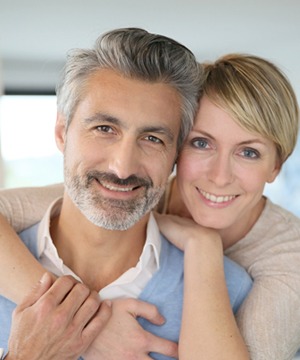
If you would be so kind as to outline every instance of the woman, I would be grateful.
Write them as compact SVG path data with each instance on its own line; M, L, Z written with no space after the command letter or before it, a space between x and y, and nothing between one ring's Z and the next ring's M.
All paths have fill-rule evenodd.
M254 280L253 288L238 313L237 318L239 328L249 349L251 359L291 359L300 346L300 272L299 268L300 254L300 220L264 197L263 192L265 184L274 181L282 165L293 151L298 133L298 108L294 93L286 79L271 63L252 56L229 55L205 67L205 77L199 111L193 129L189 135L178 161L178 176L171 186L166 212L192 218L200 225L218 230L222 238L225 254L247 269ZM159 226L168 238L178 242L178 246L185 247L178 241L186 236L191 237L187 224L181 221L181 228L168 218L159 221Z
M190 359L199 351L199 337L205 336L202 305L197 300L202 287L197 287L197 271L202 271L203 262L197 262L199 248L206 255L208 260L204 267L210 282L219 283L215 295L211 293L214 301L220 287L224 284L221 278L214 279L208 268L213 258L217 268L221 264L220 255L223 249L228 256L246 268L254 280L253 288L237 315L238 326L248 347L251 359L291 359L300 346L300 220L263 196L264 184L274 181L284 163L294 149L298 131L298 108L295 95L288 81L274 65L267 61L254 56L228 55L211 64L205 65L205 76L199 110L194 127L187 140L178 161L178 177L170 183L170 189L163 205L166 213L192 218L199 226L189 219L166 216L158 217L160 228L167 237L185 252L185 299L179 351ZM0 289L7 296L18 296L10 293L8 288ZM208 230L207 237L202 227L215 229L218 233ZM9 247L7 240L2 246ZM194 316L201 311L203 316ZM6 256L7 266L11 266ZM28 288L29 282L22 289ZM23 270L19 265L17 271Z

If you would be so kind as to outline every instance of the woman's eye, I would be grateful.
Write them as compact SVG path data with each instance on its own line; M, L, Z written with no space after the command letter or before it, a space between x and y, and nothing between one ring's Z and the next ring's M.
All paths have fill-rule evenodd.
M249 148L242 150L242 155L246 158L255 159L260 158L260 155L258 151L250 148Z
M196 147L197 148L204 149L208 147L208 141L202 138L196 138L198 139L193 139L191 142L192 146Z

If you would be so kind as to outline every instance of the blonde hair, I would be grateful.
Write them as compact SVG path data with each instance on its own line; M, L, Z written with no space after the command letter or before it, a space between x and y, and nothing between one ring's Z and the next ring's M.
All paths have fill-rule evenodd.
M258 133L274 142L281 164L287 159L294 149L296 144L299 127L299 108L297 102L296 96L290 83L284 74L271 62L256 56L239 54L231 54L220 58L216 62L208 64L204 64L204 81L202 89L202 96L205 95L218 106L229 113L240 126L249 131Z

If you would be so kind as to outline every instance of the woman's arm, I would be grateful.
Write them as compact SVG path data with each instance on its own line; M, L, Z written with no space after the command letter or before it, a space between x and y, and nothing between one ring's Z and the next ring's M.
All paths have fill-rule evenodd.
M45 270L27 249L9 224L12 224L16 231L20 231L26 228L40 220L49 204L57 197L62 195L63 189L62 185L53 185L53 186L30 188L24 188L1 190L0 195L0 262L1 266L0 277L0 294L17 303L19 303L24 296L32 286L38 282Z
M30 187L7 189L1 189L0 194L0 212L7 220L9 224L13 227L16 232L19 232L40 221L51 202L57 198L63 196L63 184L57 184L41 187Z
M45 271L45 270L34 257L19 238L14 230L10 226L5 218L0 214L0 262L1 266L0 277L0 294L16 303L20 302L31 287L39 281Z
M218 233L212 230L202 228L190 220L172 216L158 216L158 223L161 230L167 238L184 251L184 296L182 324L179 345L179 360L190 360L202 358L209 359L224 359L236 360L249 359L248 352L238 329L231 307L225 280L224 270L222 241Z

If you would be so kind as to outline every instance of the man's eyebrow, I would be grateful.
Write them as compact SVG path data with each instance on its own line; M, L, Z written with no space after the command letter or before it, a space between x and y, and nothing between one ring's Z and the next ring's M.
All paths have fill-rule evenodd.
M170 142L173 142L175 137L174 133L169 127L165 126L155 126L151 125L153 126L144 126L139 128L138 131L141 133L146 133L148 132L153 133L162 134L166 136ZM92 116L83 120L86 124L90 124L94 122L96 123L100 121L104 121L108 123L120 126L124 125L121 120L111 115L104 113L97 113Z
M90 124L95 122L104 121L112 124L119 125L121 124L120 120L117 118L112 116L105 113L96 113L96 114L90 117L84 119L84 121L86 124Z

